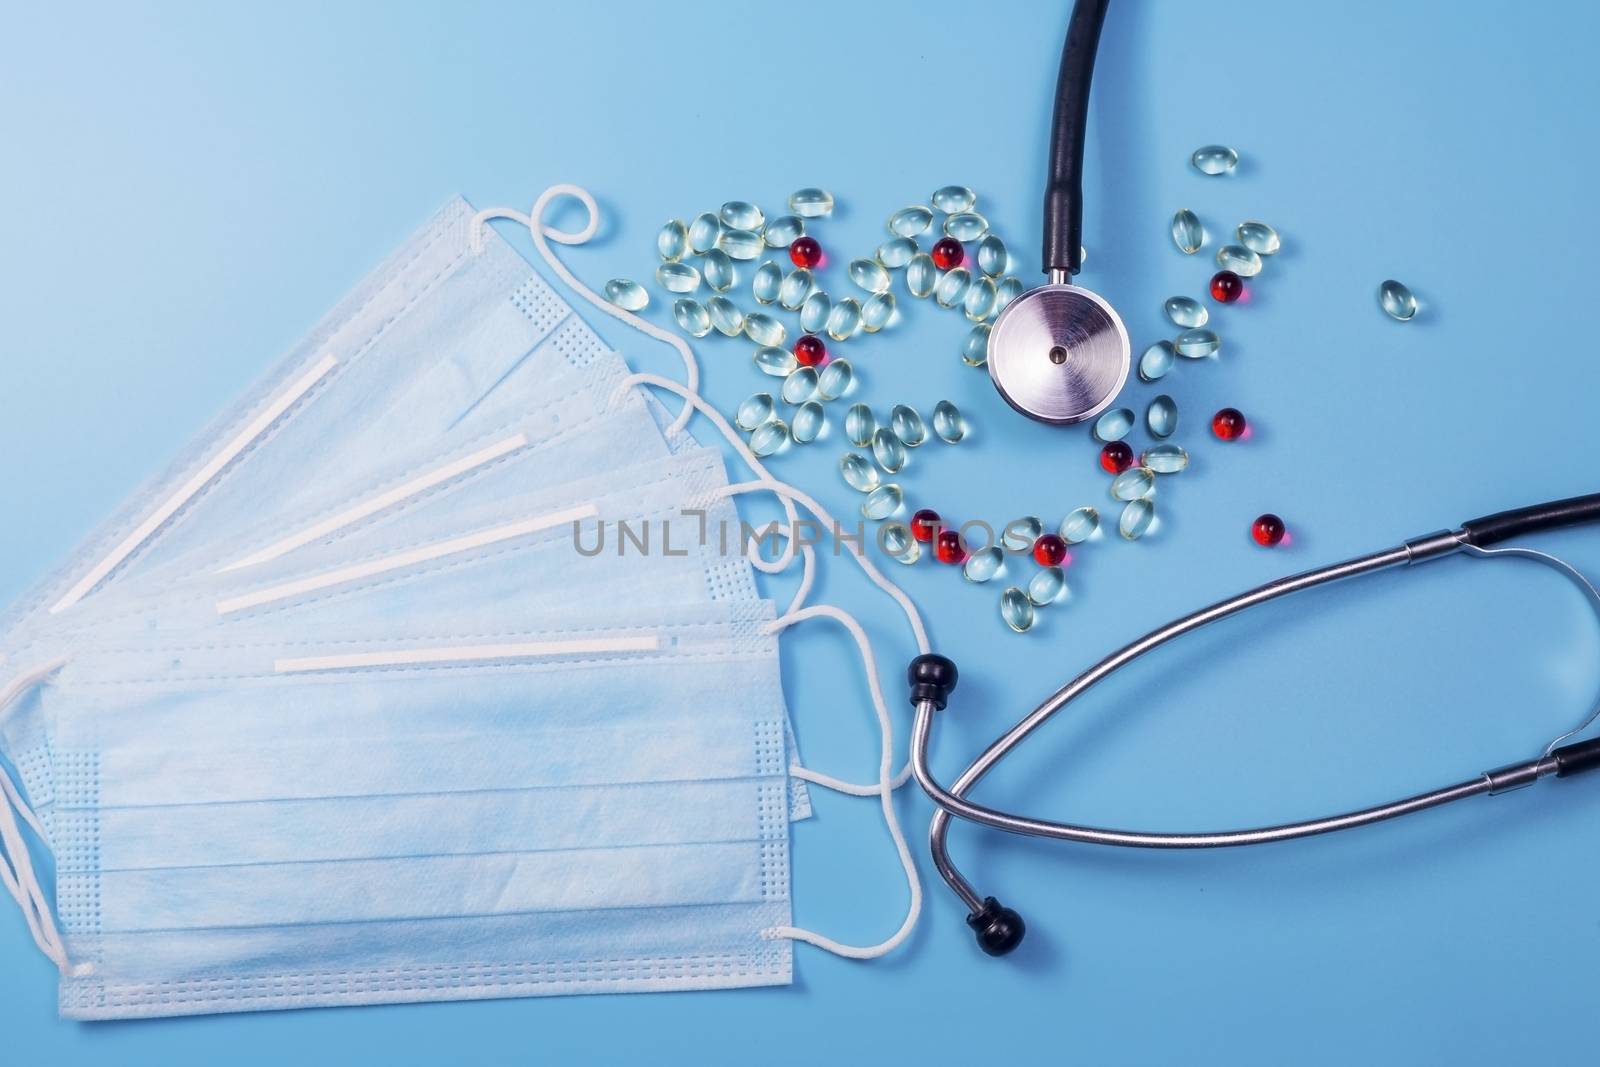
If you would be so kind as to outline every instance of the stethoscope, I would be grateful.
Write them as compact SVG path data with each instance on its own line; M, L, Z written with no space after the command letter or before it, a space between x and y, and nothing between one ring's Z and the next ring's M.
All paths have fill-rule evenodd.
M947 787L936 779L927 763L935 713L944 710L958 677L954 662L932 653L913 659L908 672L911 702L915 708L911 755L914 776L940 810L935 813L930 830L931 853L938 872L969 909L967 920L984 952L997 957L1011 952L1022 941L1026 927L1018 913L991 896L980 896L948 856L947 839L951 816L1019 834L1090 844L1143 848L1190 849L1266 844L1364 826L1482 794L1499 795L1551 776L1563 778L1600 767L1600 738L1565 744L1600 717L1599 706L1570 730L1550 741L1539 756L1475 775L1460 782L1371 807L1315 819L1249 829L1177 833L1116 830L1027 817L973 803L966 798L974 786L1015 747L1078 696L1119 669L1176 638L1254 606L1337 581L1464 552L1477 558L1520 557L1549 565L1579 584L1600 616L1600 593L1578 569L1551 554L1525 547L1488 547L1523 535L1564 526L1600 521L1600 493L1495 514L1466 522L1460 528L1409 540L1397 546L1270 582L1159 627L1109 655L1051 695L998 738Z

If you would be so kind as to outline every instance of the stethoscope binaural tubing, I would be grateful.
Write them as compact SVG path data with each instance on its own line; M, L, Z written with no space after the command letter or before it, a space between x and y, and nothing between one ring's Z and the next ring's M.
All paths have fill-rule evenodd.
M1563 526L1600 521L1600 493L1502 512L1464 523L1459 529L1423 536L1391 548L1277 580L1219 602L1153 630L1101 660L1047 698L991 744L947 788L932 774L928 760L934 714L944 709L958 677L954 663L942 656L925 654L914 659L908 672L915 715L911 746L912 768L917 781L938 807L930 828L930 849L938 873L969 908L968 922L985 952L998 957L1019 945L1025 928L1021 916L992 897L981 897L948 856L947 835L952 816L1012 833L1092 844L1142 848L1185 849L1233 847L1283 841L1368 825L1484 793L1495 795L1528 785L1548 776L1567 777L1600 767L1600 739L1560 746L1600 716L1600 708L1549 744L1541 756L1489 771L1457 783L1372 807L1310 820L1248 829L1183 833L1142 832L1101 828L1021 816L970 802L966 794L1002 759L1036 729L1089 688L1137 658L1185 634L1249 608L1298 592L1405 564L1421 563L1464 551L1480 557L1507 554L1531 558L1555 567L1580 584L1600 611L1600 593L1573 567L1546 553L1519 547L1489 548L1511 538Z

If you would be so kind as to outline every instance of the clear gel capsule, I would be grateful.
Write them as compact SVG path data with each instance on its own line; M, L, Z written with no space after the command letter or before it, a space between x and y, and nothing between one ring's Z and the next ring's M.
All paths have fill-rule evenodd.
M765 244L771 249L787 249L791 244L805 233L804 221L796 215L784 215L769 221L761 231Z
M738 336L744 329L744 313L727 297L719 295L710 299L706 306L713 326L725 336Z
M1174 243L1181 252L1187 255L1195 253L1204 245L1205 233L1202 223L1196 214L1188 209L1180 209L1173 217L1171 232Z
M997 295L995 309L996 315L1018 297L1025 289L1020 279L1014 276L1007 276L998 283L996 287Z
M853 381L853 366L848 359L834 358L821 369L818 376L817 394L822 401L831 401L840 398L849 391Z
M962 571L964 579L976 583L987 582L1003 573L1005 566L1004 552L996 545L977 550L969 555L963 565Z
M1379 303L1384 312L1397 321L1409 321L1415 317L1418 309L1418 302L1407 286L1396 280L1390 279L1382 282L1378 292Z
M963 298L963 309L967 318L975 322L981 322L992 315L997 298L997 290L994 282L988 277L978 277L972 282Z
M1258 254L1243 246L1230 244L1219 248L1215 258L1220 269L1231 271L1241 277L1251 277L1257 275L1262 268L1262 259Z
M1279 235L1270 225L1257 221L1247 221L1239 224L1236 229L1236 235L1239 243L1247 249L1262 256L1270 256L1277 253L1281 246Z
M799 320L802 331L814 334L824 331L832 306L831 299L827 293L819 289L813 291L800 307Z
M780 390L781 399L788 404L797 405L811 399L815 395L818 381L818 373L813 367L801 366L786 376Z
M1192 165L1201 173L1210 176L1219 176L1229 174L1235 169L1239 158L1237 152L1229 147L1221 145L1207 145L1195 150L1191 158Z
M739 429L748 432L754 431L763 423L773 417L775 409L774 399L770 393L758 392L745 399L736 409L734 422Z
M1202 358L1216 355L1220 349L1220 340L1217 334L1208 329L1197 328L1183 331L1174 341L1174 349L1177 355L1189 358Z
M860 303L853 298L846 297L834 304L828 317L826 327L829 336L836 341L843 341L853 336L860 326L862 310Z
M905 279L908 292L914 297L925 298L932 293L938 280L938 270L931 257L926 253L919 253L913 257L907 265Z
M956 267L941 275L934 290L935 301L942 307L951 308L962 304L971 283L971 276L969 271L962 267Z
M908 458L908 454L904 444L890 428L879 427L874 433L872 439L872 449L875 460L884 471L893 474L903 469Z
M719 220L727 229L760 230L765 221L765 216L759 207L751 203L742 201L730 201L723 204L719 213Z
M705 253L715 247L723 229L720 220L715 213L707 212L699 215L689 224L688 237L690 249L696 253Z
M1120 535L1127 540L1137 540L1148 531L1155 517L1154 503L1147 499L1138 499L1129 502L1124 507L1119 518L1118 527Z
M961 354L962 361L971 367L982 367L987 361L987 346L992 327L985 322L974 326L962 343Z
M854 445L861 447L871 446L877 426L875 417L870 407L863 403L855 403L847 410L844 421L845 437Z
M606 298L614 305L628 311L639 311L646 307L649 299L647 290L637 282L622 277L607 282L604 288Z
M1178 423L1178 409L1174 399L1165 393L1154 398L1147 407L1146 416L1146 425L1151 435L1159 439L1169 437L1176 430Z
M892 292L885 291L872 294L862 305L861 316L861 326L867 333L874 333L889 325L895 313L896 299Z
M1005 274L1009 264L1009 255L1004 243L997 235L990 233L983 237L977 246L976 260L981 272L991 277L998 277Z
M745 316L743 328L746 336L759 345L768 346L778 346L783 344L786 338L787 332L783 324L767 314L760 312L755 312Z
M655 274L656 280L662 287L670 292L682 294L690 293L698 289L701 279L700 272L692 266L679 262L671 262L658 265Z
M887 228L890 233L898 237L913 238L927 231L933 223L933 213L927 207L920 205L912 205L901 209L892 214L887 221Z
M1065 572L1058 565L1040 568L1030 579L1026 588L1027 597L1036 607L1044 607L1056 602L1063 596L1066 590Z
M921 548L906 524L898 522L891 522L883 525L879 533L879 543L887 554L898 562L908 565L916 563L921 553Z
M1159 475L1178 473L1186 469L1189 459L1187 452L1180 446L1173 444L1159 444L1145 450L1140 457L1140 464Z
M1093 425L1092 433L1096 440L1106 443L1122 440L1132 429L1136 422L1135 414L1131 409L1123 407L1109 409L1098 417Z
M1175 350L1172 342L1161 340L1150 345L1139 358L1137 372L1140 379L1148 383L1158 381L1170 371L1175 361Z
M794 414L791 423L791 435L796 444L809 444L819 436L825 426L825 413L822 404L813 400L801 404Z
M817 187L806 187L792 193L788 199L788 207L791 212L802 219L824 217L831 215L834 208L834 198L830 192Z
M792 351L786 348L777 346L761 346L756 349L753 359L757 367L765 374L784 378L798 367L798 361Z
M891 279L886 269L875 260L859 258L850 262L848 269L849 276L856 285L870 293L884 292L891 286Z
M1033 603L1024 591L1016 587L1008 587L1003 591L1000 602L1000 614L1002 619L1011 630L1020 633L1028 631L1033 625L1036 617Z
M898 269L906 266L917 253L918 247L915 240L909 237L893 237L881 244L877 250L876 258L885 268Z
M1043 533L1044 529L1042 520L1034 516L1023 516L1008 523L1002 531L1001 538L1001 546L1009 552L1018 553L1028 552Z
M762 264L755 273L752 283L752 292L758 303L765 305L771 304L777 299L783 278L782 269L776 263L769 261Z
M753 260L759 256L764 246L763 239L757 231L745 229L724 229L719 238L717 246L734 260L746 261Z
M1058 529L1058 535L1069 545L1081 543L1093 535L1098 528L1100 520L1098 510L1091 506L1081 506L1068 513L1062 521Z
M877 467L859 453L849 452L840 459L839 468L844 481L852 488L863 493L870 493L880 485L880 479Z
M936 190L930 197L930 201L935 208L947 214L955 214L972 210L976 206L977 198L975 192L968 187L957 185L947 185Z
M673 303L673 316L681 330L699 339L705 336L712 330L712 320L709 312L699 301L689 297L680 297Z
M735 282L735 274L733 262L728 255L719 249L712 249L704 255L701 268L706 284L716 292L727 292Z
M902 509L904 500L901 487L893 483L886 483L869 492L861 507L861 512L864 517L877 521L889 518Z
M1198 301L1185 296L1168 297L1164 304L1164 310L1171 321L1179 327L1184 329L1204 326L1208 320L1209 313L1205 306Z
M1155 475L1151 469L1140 466L1132 467L1113 478L1110 488L1110 493L1113 498L1122 501L1129 501L1149 498L1155 494Z
M796 268L783 281L780 287L778 299L779 305L788 310L798 310L815 289L814 277L811 271L805 268Z
M657 240L658 255L662 261L670 262L681 260L689 249L688 229L684 222L678 219L671 219L658 231Z
M988 232L989 226L987 219L980 214L970 210L949 215L945 220L943 228L946 235L958 241L965 242L977 241Z
M931 420L934 433L943 441L950 444L957 444L965 437L967 429L964 417L955 404L947 400L940 400L934 407Z
M751 450L756 456L764 458L777 453L789 442L789 428L781 418L772 418L762 424L752 433L750 443Z
M908 447L917 448L927 440L927 428L922 416L911 405L899 404L891 408L889 425L896 437Z

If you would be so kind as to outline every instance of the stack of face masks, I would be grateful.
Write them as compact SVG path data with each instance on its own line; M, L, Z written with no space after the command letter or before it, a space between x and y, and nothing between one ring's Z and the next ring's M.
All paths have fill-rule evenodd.
M855 958L882 955L904 940L918 916L921 889L893 813L892 739L870 647L855 620L831 607L806 605L816 554L792 535L774 560L748 556L734 497L759 490L832 521L815 502L773 478L697 395L693 357L683 342L599 300L567 272L546 243L587 241L599 223L592 197L557 186L528 215L449 204L341 303L260 384L0 620L0 875L41 951L59 966L61 1013L84 1019L363 1003L787 983L795 939ZM877 946L852 947L789 924L789 823L810 813L806 781L877 799L908 881L911 905L898 931ZM878 781L852 785L800 767L784 703L775 642L782 628L811 617L843 623L859 644L882 735ZM595 307L678 347L686 359L687 385L630 370L485 221L496 216L520 220L553 270ZM721 450L702 448L684 429L696 410L726 436L757 477L730 486ZM759 595L753 569L775 572L797 557L805 564L799 593L782 613ZM546 226L544 207L557 195L576 195L591 211L588 227L573 234ZM902 603L921 651L928 644L913 606L852 546L868 577ZM676 419L649 389L682 398Z

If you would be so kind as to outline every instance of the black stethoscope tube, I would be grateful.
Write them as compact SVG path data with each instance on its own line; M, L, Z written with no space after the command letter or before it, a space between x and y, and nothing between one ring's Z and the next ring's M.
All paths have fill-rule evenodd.
M1095 58L1109 0L1080 0L1074 6L1064 44L1056 90L1043 215L1043 272L1048 276L1064 271L1069 277L1077 274L1081 267L1083 205L1082 176L1090 91Z

